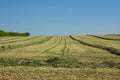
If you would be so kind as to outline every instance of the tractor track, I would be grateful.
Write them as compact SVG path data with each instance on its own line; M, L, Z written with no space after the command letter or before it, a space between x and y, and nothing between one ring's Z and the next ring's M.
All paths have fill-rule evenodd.
M60 40L58 43L51 47L43 51L43 53L48 52L59 45L61 43L62 39L62 36Z
M65 38L64 36L64 46L62 50L61 49L62 55L63 56L66 54L64 53L69 51L69 49L67 47L67 42Z

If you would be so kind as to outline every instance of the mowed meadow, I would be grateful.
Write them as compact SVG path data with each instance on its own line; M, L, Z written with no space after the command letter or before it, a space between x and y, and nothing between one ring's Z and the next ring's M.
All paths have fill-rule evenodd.
M0 80L119 80L120 78L120 35L114 35L110 34L112 35L101 35L97 36L93 35L79 36L39 36L19 37L20 36L12 37L0 37Z

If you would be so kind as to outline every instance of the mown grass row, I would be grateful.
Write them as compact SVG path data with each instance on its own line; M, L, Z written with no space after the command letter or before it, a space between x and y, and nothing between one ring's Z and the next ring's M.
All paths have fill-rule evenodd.
M60 40L57 44L56 44L49 48L43 51L43 53L48 52L59 45L61 43L62 39L62 36Z
M108 34L111 35L116 36L120 36L120 34Z
M22 38L20 37L7 37L7 40L6 38L2 39L0 39L0 41L7 41L17 39Z
M64 56L65 52L68 52L67 45L67 43L65 37L64 38L64 46L61 52L62 52L62 56Z
M102 39L107 40L109 40L120 41L120 39L114 39L102 37L94 35L87 35L90 36Z
M0 48L0 52L4 52L9 50L14 49L21 47L23 47L23 45L10 45L6 46L1 46Z
M75 60L77 59L66 58L56 57L52 57L54 58L42 59L34 59L20 58L0 58L0 66L5 66L3 67L8 66L28 66L43 67L56 67L71 68L115 68L120 69L120 62L115 62L107 60L104 60L100 62L99 63L86 61L86 62Z
M17 40L5 42L1 42L0 44L4 44L9 43L19 42L29 40L36 38L38 37L36 36L37 37L33 37L20 40Z
M16 49L17 48L30 46L43 43L50 40L52 37L53 39L53 36L49 36L51 37L48 37L41 41L37 42L30 43L26 44L12 45L4 46L0 46L0 52L4 52L12 49Z
M105 50L111 53L111 54L120 55L120 51L112 47L108 47L101 45L92 44L85 42L81 40L75 39L74 37L70 36L69 35L70 38L78 42L87 46L89 46L97 48L104 50Z

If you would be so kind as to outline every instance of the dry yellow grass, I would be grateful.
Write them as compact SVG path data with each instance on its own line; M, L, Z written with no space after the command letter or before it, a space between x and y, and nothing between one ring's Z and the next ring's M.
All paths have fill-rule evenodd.
M1 80L2 79L13 80L19 80L17 79L24 80L119 80L120 76L119 78L120 74L118 73L120 73L119 69L101 68L94 69L88 68L79 69L75 68L61 68L45 67L30 67L18 66L14 66L16 67L8 66L10 67L5 67L4 69L4 73L0 75Z
M95 37L89 36L77 36L74 38L79 39L86 42L93 44L102 45L115 48L119 50L120 50L120 41L113 41L115 40L111 41L113 40L108 40L100 39Z
M7 38L7 37L0 38L3 42L8 39L8 43L9 39L13 39L14 40L10 40L11 41L15 41L17 42L10 43L0 44L0 46L5 45L3 46L12 45L18 45L31 44L31 45L26 46L13 49L7 50L4 52L0 53L0 79L9 80L119 80L120 76L120 56L115 55L108 52L104 50L84 45L77 42L73 40L68 36L55 36L50 39L51 40L46 40L49 38L46 36L39 36L33 38L29 40L23 40L29 37L23 37L14 39L15 38L16 37L11 37ZM120 45L119 47L120 42L116 41L101 40L101 39L96 38L88 36L73 36L76 38L92 44L110 46L120 50ZM36 43L41 41L45 41L45 42L37 44L32 44L30 43ZM6 59L5 63L1 62L4 61L1 59Z

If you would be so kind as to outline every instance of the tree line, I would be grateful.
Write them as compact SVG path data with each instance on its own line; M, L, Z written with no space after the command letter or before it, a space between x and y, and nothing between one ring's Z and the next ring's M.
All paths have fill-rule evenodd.
M2 30L0 30L0 37L3 36L29 36L31 34L28 32L23 33L15 32L6 32Z

